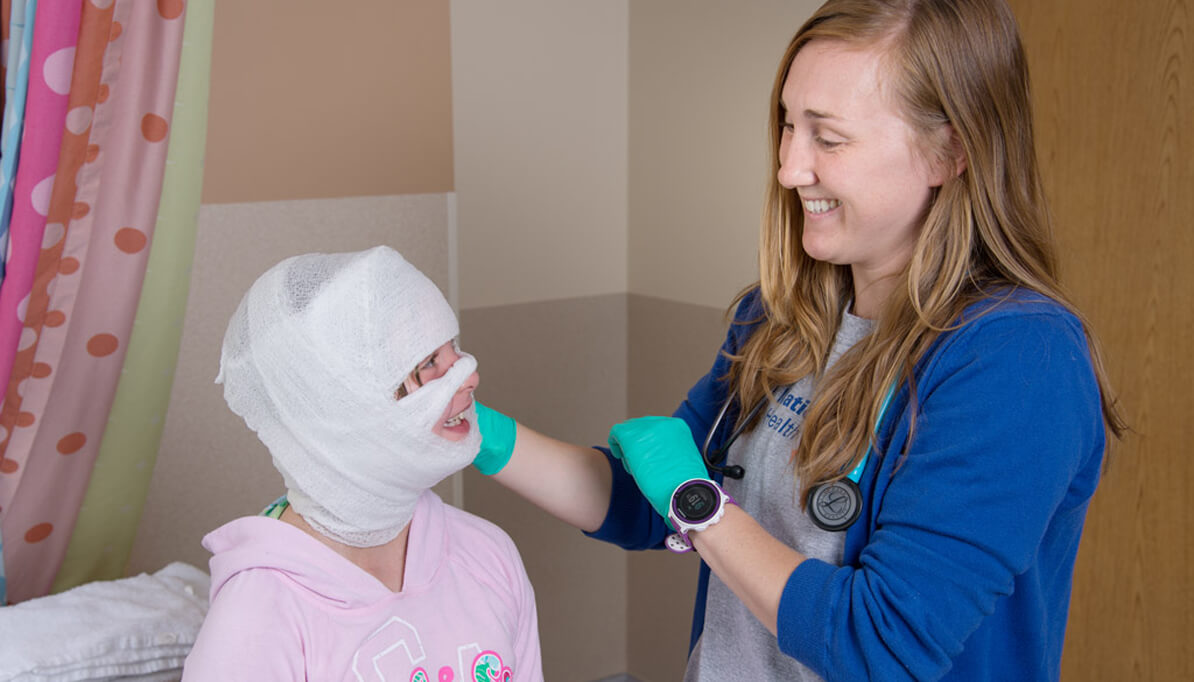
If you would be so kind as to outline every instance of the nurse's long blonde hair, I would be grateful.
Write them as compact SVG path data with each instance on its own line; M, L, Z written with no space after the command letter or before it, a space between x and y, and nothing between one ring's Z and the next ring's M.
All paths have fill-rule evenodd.
M830 0L809 19L790 42L776 77L771 98L771 176L761 229L759 282L738 296L759 287L765 316L732 363L729 378L739 404L748 406L806 375L816 375L819 383L794 454L803 507L812 484L841 478L865 453L888 387L897 382L911 385L914 437L916 398L913 369L935 339L973 302L1018 288L1040 292L1079 315L1058 282L1051 225L1037 169L1027 67L1015 20L1004 0ZM883 46L888 89L898 101L906 120L924 141L924 152L942 160L964 158L965 168L936 191L903 277L877 318L876 329L826 372L826 365L844 307L853 295L851 268L813 260L802 250L803 213L796 193L778 184L778 152L785 112L779 97L792 62L799 49L815 40L830 40L862 47ZM1098 344L1088 330L1087 337L1102 398L1102 409L1107 429L1118 438L1126 427L1115 405ZM947 123L954 132L949 140L939 133Z

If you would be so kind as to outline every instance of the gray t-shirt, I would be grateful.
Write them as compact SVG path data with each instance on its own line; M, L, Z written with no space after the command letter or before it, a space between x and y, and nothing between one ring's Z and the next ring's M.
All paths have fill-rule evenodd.
M812 377L806 377L780 391L755 428L745 433L731 446L726 462L744 466L745 476L740 480L725 478L724 487L737 503L777 539L807 556L838 565L842 562L845 533L824 531L815 526L798 504L798 486L790 456L815 387ZM803 682L822 679L806 667L780 651L777 640L716 575L710 575L703 633L690 658L685 677L685 682L703 682L717 680L795 680ZM845 312L829 360L830 366L847 350L871 331L874 322Z

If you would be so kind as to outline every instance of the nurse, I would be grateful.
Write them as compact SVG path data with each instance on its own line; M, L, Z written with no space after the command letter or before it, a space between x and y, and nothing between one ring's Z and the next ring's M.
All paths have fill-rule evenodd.
M1004 0L829 0L797 31L780 63L771 98L772 177L761 231L759 280L734 300L734 321L712 369L693 386L673 417L638 418L612 428L609 453L573 446L544 437L485 407L479 416L484 442L476 467L595 537L629 548L695 549L703 560L686 679L815 680L1058 680L1076 552L1090 500L1099 482L1107 435L1120 436L1124 428L1091 328L1060 286L1052 230L1036 164L1027 65L1014 17ZM739 480L710 471L696 444L723 450L731 430L741 430L724 463L744 470ZM845 478L857 479L857 499L819 494ZM729 404L724 426L714 426L719 409Z

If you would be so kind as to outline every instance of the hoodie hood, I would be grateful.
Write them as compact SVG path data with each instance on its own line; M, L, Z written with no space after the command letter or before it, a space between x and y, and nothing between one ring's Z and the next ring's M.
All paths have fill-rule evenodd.
M376 578L310 535L286 522L262 516L238 518L207 534L201 544L213 554L210 563L212 600L232 576L246 570L265 569L282 573L320 600L348 608L368 606L395 594ZM426 490L418 499L410 526L408 546L426 548L418 553L407 553L402 594L417 591L431 583L444 555L444 504L435 493Z

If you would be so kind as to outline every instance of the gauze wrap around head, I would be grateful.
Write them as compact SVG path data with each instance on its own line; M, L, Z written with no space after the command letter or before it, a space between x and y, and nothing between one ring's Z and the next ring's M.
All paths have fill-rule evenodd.
M458 335L457 318L437 287L393 249L384 246L357 253L303 255L284 260L261 276L247 292L231 320L224 339L218 383L223 382L226 401L268 447L286 485L290 504L316 530L345 544L363 548L391 541L411 519L418 495L470 463L481 445L473 406L464 414L471 426L467 438L455 443L433 433L456 393L476 368L476 360L464 353L447 372L397 401L395 391L426 357Z

